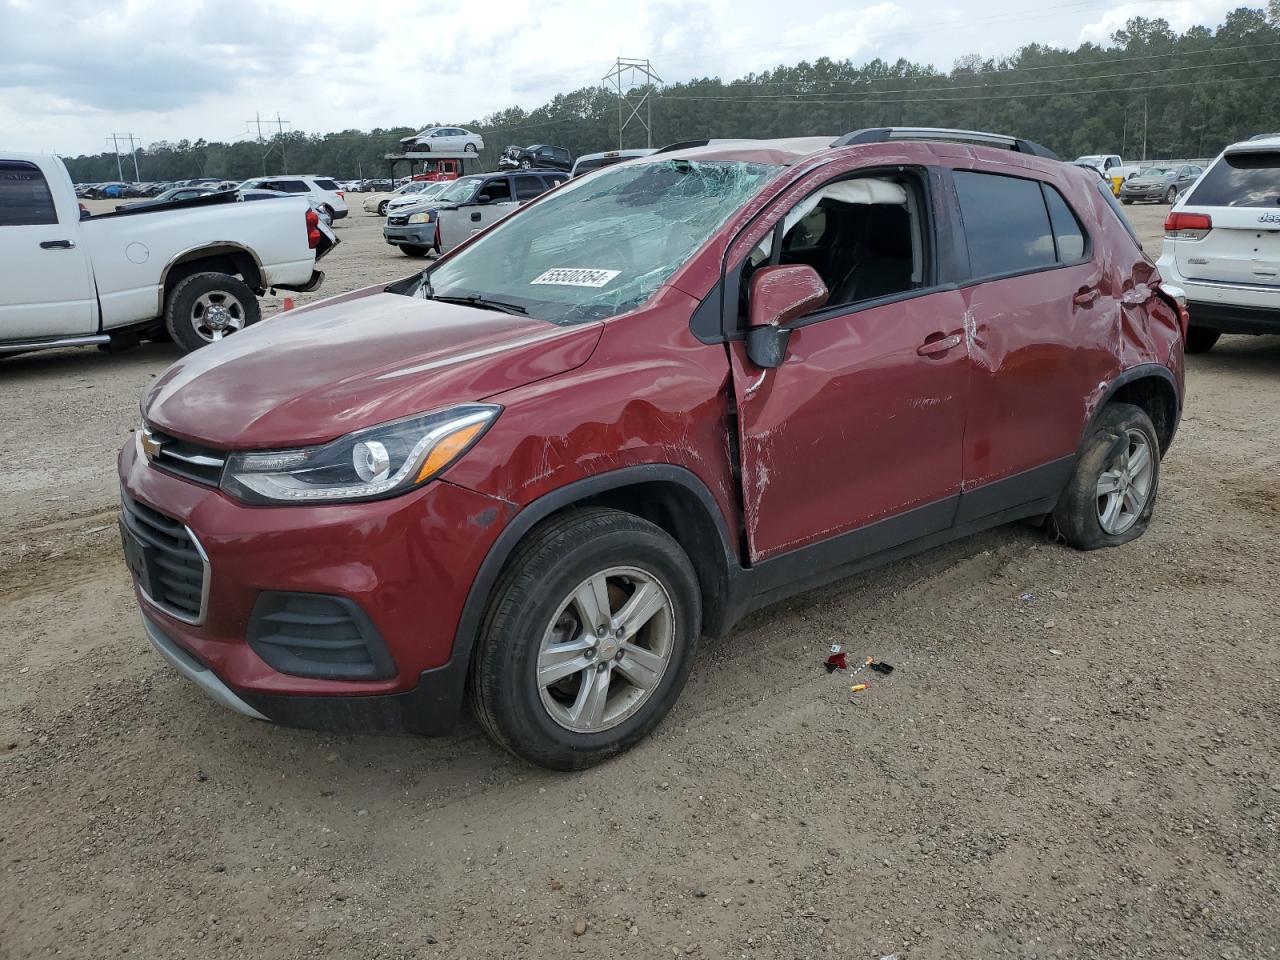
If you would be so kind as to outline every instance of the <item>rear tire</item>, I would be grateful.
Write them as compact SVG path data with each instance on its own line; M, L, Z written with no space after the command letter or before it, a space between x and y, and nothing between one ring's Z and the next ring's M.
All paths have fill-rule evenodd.
M379 216L385 217L387 214L387 210L389 201L383 201L379 203L377 210Z
M468 143L464 145L464 152L469 152L473 154L478 153L478 147L473 143Z
M1131 404L1113 403L1107 405L1095 420L1083 445L1076 469L1052 514L1056 531L1067 543L1079 550L1092 550L1126 543L1142 535L1149 525L1157 498L1160 466L1160 446L1154 426L1144 410Z
M1203 354L1211 350L1218 341L1222 331L1205 327L1192 326L1188 330L1185 347L1188 354Z
M166 301L165 326L173 340L186 352L193 351L258 322L261 318L260 305L253 291L242 280L227 274L208 272L194 274L180 281L170 292Z
M682 548L663 529L636 516L613 510L593 508L569 511L549 519L529 533L507 565L494 590L471 663L471 703L481 724L498 744L531 763L562 771L589 767L636 744L658 724L677 700L692 665L701 623L700 595L695 570ZM633 598L647 613L629 621ZM545 683L548 669L555 675Z

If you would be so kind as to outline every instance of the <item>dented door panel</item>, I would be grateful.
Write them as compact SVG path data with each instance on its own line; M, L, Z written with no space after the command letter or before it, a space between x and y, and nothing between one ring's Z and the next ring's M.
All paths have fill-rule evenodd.
M743 342L730 343L741 453L743 510L751 559L755 562L958 494L968 377L967 351L962 336L963 300L949 289L800 326L791 337L787 359L775 370L763 371L749 363ZM955 346L921 356L921 345L954 337ZM913 532L921 537L948 526L949 522Z

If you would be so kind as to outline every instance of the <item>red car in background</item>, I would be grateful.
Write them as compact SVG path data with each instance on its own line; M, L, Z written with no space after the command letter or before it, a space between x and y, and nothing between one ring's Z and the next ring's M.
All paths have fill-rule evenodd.
M1013 520L1043 517L1064 541L1082 550L1123 544L1145 531L1156 503L1160 465L1181 417L1186 316L1099 180L1025 140L955 131L883 129L825 138L683 146L597 172L537 198L412 277L285 313L179 361L156 381L143 400L144 428L121 450L122 532L148 635L161 654L218 700L251 717L327 728L447 731L468 696L488 733L519 756L553 768L585 767L635 743L659 722L682 691L699 636L722 634L750 610L898 557Z

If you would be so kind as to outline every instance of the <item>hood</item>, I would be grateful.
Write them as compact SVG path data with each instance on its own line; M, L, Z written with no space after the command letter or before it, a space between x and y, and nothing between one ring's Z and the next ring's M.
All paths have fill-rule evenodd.
M588 360L604 329L599 322L563 328L535 319L386 293L379 287L273 317L231 337L190 354L165 371L143 399L143 415L149 423L175 435L221 449L263 449L317 444L370 425L466 402L473 402L573 369Z

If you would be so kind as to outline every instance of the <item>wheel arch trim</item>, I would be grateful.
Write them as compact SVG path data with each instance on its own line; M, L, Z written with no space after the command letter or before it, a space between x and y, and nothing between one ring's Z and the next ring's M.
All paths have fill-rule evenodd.
M599 495L629 487L656 483L673 484L692 494L715 527L725 559L726 573L737 560L722 512L710 490L696 474L686 468L670 464L644 464L601 473L571 483L545 494L522 508L503 529L490 548L473 579L455 631L453 646L448 666L457 670L460 682L465 678L474 646L494 588L508 560L528 532L537 524L553 514Z
M260 282L263 275L263 264L255 251L236 241L223 240L206 242L179 252L169 259L161 273L157 290L157 316L164 316L165 300L170 274L175 267L205 258L223 255L246 255L252 260Z
M1169 430L1169 440L1172 440L1182 413L1183 399L1173 372L1161 364L1152 362L1140 364L1125 370L1111 380L1098 394L1081 435L1079 449L1082 449L1103 409L1111 402L1122 388L1143 380L1159 380L1169 390L1174 400L1175 407L1173 420ZM1161 454L1168 449L1167 443Z

